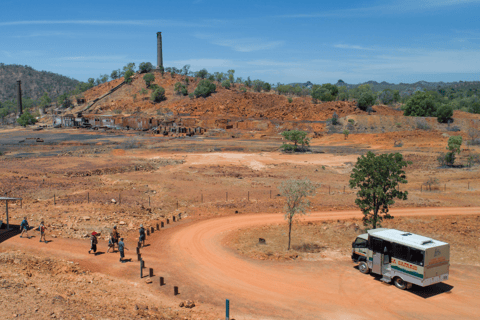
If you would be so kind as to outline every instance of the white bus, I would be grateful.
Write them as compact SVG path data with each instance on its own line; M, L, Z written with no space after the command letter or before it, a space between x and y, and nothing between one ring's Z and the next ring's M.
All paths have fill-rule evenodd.
M380 228L370 230L365 234L360 234L352 244L352 258L355 262L359 262L359 271L365 274L371 273L378 274L383 276L382 281L390 283L392 280L396 287L403 289L409 289L413 284L424 287L447 280L449 275L449 270L450 244L411 233L392 229Z

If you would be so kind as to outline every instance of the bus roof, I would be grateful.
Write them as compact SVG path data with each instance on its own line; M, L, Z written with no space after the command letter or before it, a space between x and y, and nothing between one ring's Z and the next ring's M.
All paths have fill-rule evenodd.
M373 236L389 241L402 244L407 246L412 247L423 250L440 246L447 245L448 243L443 242L426 237L408 232L392 229L380 228L378 229L368 230L368 233Z

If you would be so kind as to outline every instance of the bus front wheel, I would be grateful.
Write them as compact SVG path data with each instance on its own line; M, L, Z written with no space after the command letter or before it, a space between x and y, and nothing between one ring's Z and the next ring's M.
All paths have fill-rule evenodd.
M406 290L409 284L409 283L405 281L401 278L400 277L396 277L394 280L394 283L396 287L402 290Z
M359 266L358 267L359 271L364 274L368 274L369 272L370 271L368 266L366 262L360 262Z

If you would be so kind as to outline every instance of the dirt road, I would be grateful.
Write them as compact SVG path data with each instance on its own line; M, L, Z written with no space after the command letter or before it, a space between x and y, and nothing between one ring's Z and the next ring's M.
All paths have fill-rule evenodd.
M474 319L480 312L480 307L475 297L480 294L480 267L465 265L451 265L450 278L446 283L426 288L416 288L410 291L402 291L391 285L384 284L373 276L361 274L348 259L324 262L289 262L255 261L242 258L226 246L229 233L240 228L285 222L282 214L254 214L222 217L191 222L185 220L150 236L146 242L152 245L141 250L147 267L153 267L157 276L165 276L167 286L152 286L151 290L170 300L172 285L180 286L180 299L194 299L207 309L206 303L211 304L221 313L225 299L231 299L231 315L236 319L431 319ZM16 238L7 241L5 245L27 250L37 251L73 259L95 272L106 273L140 283L137 263L119 264L117 255L106 254L92 258L86 254L87 241L57 239L38 251L39 242ZM394 216L470 214L480 215L480 208L420 208L391 210ZM358 211L314 212L305 219L310 220L344 219L361 216Z

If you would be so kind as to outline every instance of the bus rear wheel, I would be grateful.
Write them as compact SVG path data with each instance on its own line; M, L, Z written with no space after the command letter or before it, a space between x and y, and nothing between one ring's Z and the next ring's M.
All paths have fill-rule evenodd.
M368 266L366 262L360 262L359 266L358 267L359 271L364 274L368 274L369 272L370 271Z
M409 283L405 281L401 278L400 277L396 277L394 280L394 285L398 288L402 290L408 289L406 288L409 287Z

